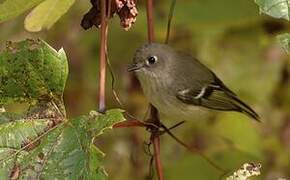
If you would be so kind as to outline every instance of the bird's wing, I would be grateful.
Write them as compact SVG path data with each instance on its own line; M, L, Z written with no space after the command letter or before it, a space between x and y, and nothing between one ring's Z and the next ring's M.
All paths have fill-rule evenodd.
M224 111L235 111L242 112L248 115L257 120L259 119L259 118L258 114L247 105L243 102L228 88L215 76L212 82L204 84L204 85L200 87L196 87L186 88L182 90L178 91L176 97L184 103L198 106L202 106L211 109L219 110Z

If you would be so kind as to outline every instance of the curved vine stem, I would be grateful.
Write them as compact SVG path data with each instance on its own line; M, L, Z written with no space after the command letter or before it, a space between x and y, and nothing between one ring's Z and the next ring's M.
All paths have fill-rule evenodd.
M168 16L167 29L166 33L165 44L168 44L170 35L171 25L172 20L175 6L176 2L176 0L172 0L172 1L169 12Z

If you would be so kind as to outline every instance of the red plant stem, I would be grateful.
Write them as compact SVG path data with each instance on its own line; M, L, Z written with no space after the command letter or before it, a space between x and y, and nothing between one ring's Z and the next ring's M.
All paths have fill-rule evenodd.
M155 136L153 133L152 144L153 142L154 154L155 164L157 172L158 178L159 180L163 180L164 174L163 176L163 172L162 163L160 157L160 140L159 135Z
M101 26L100 37L101 35L100 42L100 48L99 57L100 63L99 68L100 66L99 75L99 93L98 97L99 105L99 112L105 112L105 92L106 74L106 54L107 34L107 24L106 5L106 0L101 0Z
M151 43L154 41L154 28L153 13L153 0L149 0L145 1L147 2L146 6L148 7L146 8L147 14L147 19L148 35L148 42Z
M163 172L162 165L160 157L160 139L158 129L153 128L152 130L151 137L151 143L153 144L154 148L154 157L156 169L158 177L159 180L163 180ZM153 42L155 38L154 35L154 30L153 11L153 0L147 0L146 2L147 17L148 37L148 42L151 43ZM152 123L158 126L160 126L160 122L158 114L158 110L152 105L150 105L151 109L150 118L150 123Z
M113 128L119 128L134 127L146 127L146 125L140 121L138 120L127 120L125 121L124 121L117 123L113 125Z
M155 127L151 127L151 143L153 144L154 154L155 166L159 180L164 180L162 164L160 156L160 139L159 128L157 127L161 127L158 110L151 104L150 105L150 114L149 123L151 123L155 125Z

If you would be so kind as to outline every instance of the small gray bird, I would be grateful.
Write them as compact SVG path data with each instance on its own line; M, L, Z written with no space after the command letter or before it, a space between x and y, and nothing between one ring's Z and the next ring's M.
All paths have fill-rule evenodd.
M181 119L192 119L195 115L196 111L202 108L207 108L215 110L228 111L234 111L241 112L259 121L259 116L253 109L239 99L236 94L227 87L224 84L212 71L196 59L189 55L175 50L168 45L155 43L146 44L137 49L134 56L133 63L128 69L128 71L134 71L136 74L140 82L145 95L152 104L163 114L170 117L177 117Z

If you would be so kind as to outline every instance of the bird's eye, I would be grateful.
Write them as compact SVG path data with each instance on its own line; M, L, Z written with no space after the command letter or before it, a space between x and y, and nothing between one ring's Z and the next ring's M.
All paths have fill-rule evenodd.
M148 57L147 61L149 66L150 65L151 65L156 63L157 61L157 57L155 56L151 56L149 57Z

